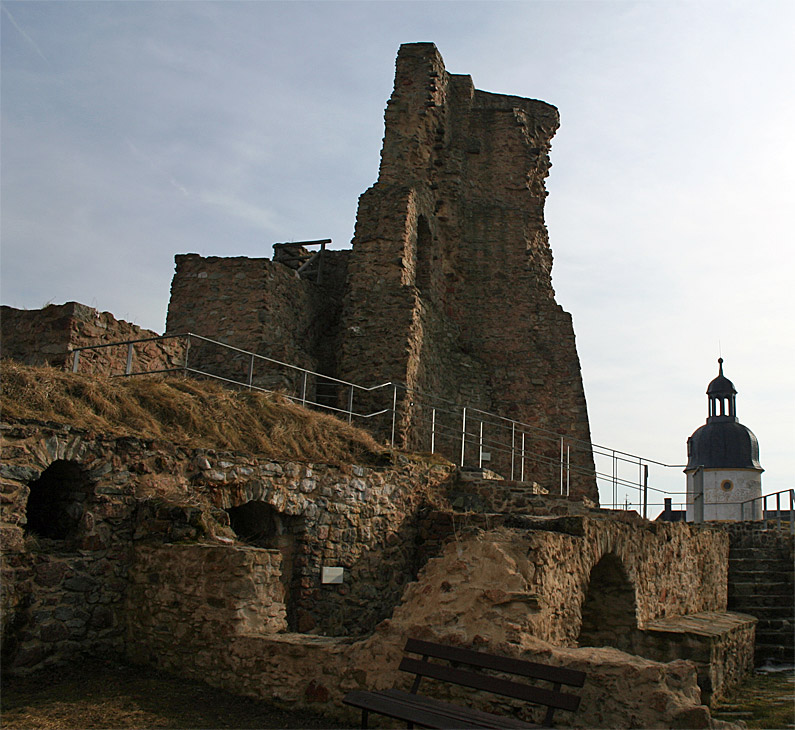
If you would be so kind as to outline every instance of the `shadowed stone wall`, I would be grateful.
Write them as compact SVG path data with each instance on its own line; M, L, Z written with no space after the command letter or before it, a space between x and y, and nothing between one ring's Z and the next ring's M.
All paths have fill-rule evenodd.
M385 115L385 134L378 181L361 197L351 257L347 295L343 309L341 375L367 383L390 379L461 404L480 407L574 439L590 440L587 412L570 316L555 303L551 280L552 257L543 216L550 141L559 124L557 109L543 102L475 90L470 76L450 75L433 43L403 44L398 54L394 90ZM406 443L416 446L427 427L428 413L417 413L401 425ZM598 499L594 478L574 476L572 491ZM530 477L548 488L557 483L556 471L538 464ZM559 445L553 440L532 446L553 462L559 458ZM590 452L574 454L574 467L592 469ZM491 463L495 470L506 474L506 463Z
M109 312L102 312L78 302L68 302L62 305L49 305L39 310L20 310L6 306L0 307L0 342L2 346L2 356L29 365L50 365L60 368L72 369L72 358L69 354L72 348L156 337L157 333L116 318ZM134 370L149 371L180 366L183 360L183 346L177 341L137 344L132 365ZM104 374L124 374L127 361L127 346L105 348L80 354L79 371Z

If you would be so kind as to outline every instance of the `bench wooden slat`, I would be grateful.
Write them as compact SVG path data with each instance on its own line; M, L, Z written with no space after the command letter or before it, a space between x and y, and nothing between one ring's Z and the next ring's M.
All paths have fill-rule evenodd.
M474 666L508 672L509 673L576 687L583 687L587 673L580 671L562 667L556 667L509 657L496 656L469 649L437 644L417 639L409 638L406 644L405 651L441 659L469 664Z
M362 709L427 727L442 730L451 730L458 728L476 730L483 729L484 725L455 718L434 712L424 707L399 701L393 697L384 696L381 692L354 691L347 694L343 699L343 703Z
M500 678L445 666L431 662L407 658L403 658L399 666L400 670L493 693L565 710L576 711L581 699L575 695L545 689Z
M537 728L541 726L509 717L486 712L465 706L455 705L422 695L417 695L393 689L379 691L382 695L397 699L407 704L415 704L431 708L435 712L446 715L454 719L467 719L473 722L482 723L483 728L507 728L519 730Z

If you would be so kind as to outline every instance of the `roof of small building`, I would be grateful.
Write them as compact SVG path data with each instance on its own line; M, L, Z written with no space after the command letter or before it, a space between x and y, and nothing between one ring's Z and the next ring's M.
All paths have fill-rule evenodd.
M710 418L709 422L697 429L688 440L688 461L686 470L694 469L700 466L707 468L730 468L763 470L759 462L759 447L757 438L750 429L743 425L734 417L722 417L718 418Z

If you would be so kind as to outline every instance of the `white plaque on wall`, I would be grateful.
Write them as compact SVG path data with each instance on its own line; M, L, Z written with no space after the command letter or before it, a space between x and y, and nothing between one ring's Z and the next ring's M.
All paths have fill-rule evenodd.
M323 567L322 569L322 575L321 582L324 584L343 584L344 567Z

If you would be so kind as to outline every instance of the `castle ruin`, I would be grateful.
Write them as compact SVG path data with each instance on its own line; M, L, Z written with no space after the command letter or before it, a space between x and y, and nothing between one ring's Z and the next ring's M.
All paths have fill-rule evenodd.
M560 456L557 435L589 445L589 422L571 318L555 301L551 280L552 257L544 217L550 143L560 121L557 110L544 102L476 90L470 76L447 73L440 53L431 42L401 45L397 59L394 89L385 113L385 132L378 181L361 196L352 248L346 251L321 250L311 262L301 245L276 245L274 259L202 257L195 254L177 256L167 320L167 333L193 332L251 351L365 386L388 381L404 384L400 444L427 452L431 405L444 439L445 404L466 405L525 423L550 434L533 447L538 459L530 477L543 485L556 485ZM572 492L598 500L590 446L572 454ZM338 397L332 392L315 394L317 399ZM494 469L504 470L495 453ZM421 403L417 394L433 394Z

